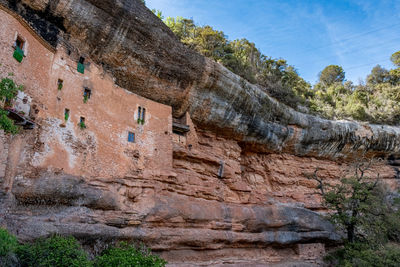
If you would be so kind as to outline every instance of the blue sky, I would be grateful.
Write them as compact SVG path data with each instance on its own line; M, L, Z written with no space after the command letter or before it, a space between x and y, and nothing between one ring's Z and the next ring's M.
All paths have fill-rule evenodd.
M332 64L342 65L346 73L346 79L357 83L367 75L376 64L389 68L393 67L390 61L390 54L400 50L400 0L353 0L349 1L339 0L211 0L146 0L146 4L150 9L154 8L162 11L164 16L180 16L193 19L198 25L209 25L224 32L230 40L245 38L255 43L262 53L273 58L282 58L295 67L303 78L312 83L316 82L319 72L326 66Z

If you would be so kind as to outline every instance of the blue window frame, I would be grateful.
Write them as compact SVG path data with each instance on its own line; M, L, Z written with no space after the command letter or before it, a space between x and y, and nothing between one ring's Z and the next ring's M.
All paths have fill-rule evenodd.
M134 143L135 141L135 134L131 132L128 132L128 142L130 142Z

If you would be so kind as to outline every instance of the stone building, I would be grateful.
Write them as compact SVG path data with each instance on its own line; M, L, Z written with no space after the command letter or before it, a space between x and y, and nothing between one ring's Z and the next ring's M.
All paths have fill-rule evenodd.
M2 8L0 19L1 28L0 35L1 45L0 56L1 60L0 75L5 78L10 72L17 83L24 86L24 91L20 92L12 107L23 117L34 123L38 130L37 142L43 143L43 149L34 153L28 163L37 168L49 171L62 171L76 176L113 178L133 175L139 171L153 171L168 170L172 168L172 124L171 107L150 100L139 96L115 85L113 78L79 52L61 43L55 48L51 47L18 16ZM14 58L18 50L22 51L22 59ZM22 103L24 97L27 104Z

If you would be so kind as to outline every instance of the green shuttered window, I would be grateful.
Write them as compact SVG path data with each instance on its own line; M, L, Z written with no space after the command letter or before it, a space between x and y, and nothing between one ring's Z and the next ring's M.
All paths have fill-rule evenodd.
M84 68L85 70L84 64L80 63L78 63L77 67L77 71L80 73L84 74Z
M17 61L21 63L23 59L24 55L24 54L23 50L19 47L17 46L14 52L13 56Z

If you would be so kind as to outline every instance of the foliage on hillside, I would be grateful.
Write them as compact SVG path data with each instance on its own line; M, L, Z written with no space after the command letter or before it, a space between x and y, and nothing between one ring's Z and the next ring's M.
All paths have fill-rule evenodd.
M301 78L294 67L287 64L285 59L276 59L263 55L252 42L245 39L229 41L222 31L215 30L210 26L197 26L193 20L180 17L174 18L170 17L164 18L160 10L152 10L175 34L185 45L218 62L250 82L258 85L265 89L271 96L296 109L304 111L330 119L351 119L376 123L397 125L400 121L400 105L398 105L400 98L400 51L393 54L391 60L397 68L390 70L384 69L378 65L372 69L371 74L366 78L366 82L356 86L350 81L346 81L344 70L340 66L330 65L321 71L318 82L312 87L308 82Z
M351 81L345 82L343 69L342 72L344 78L327 84L321 72L320 80L314 87L314 97L310 99L310 110L327 118L334 119L352 119L377 123L396 125L400 124L400 68L387 70L377 65L367 77L366 82L355 86ZM335 77L337 69L329 69L332 71L331 75ZM323 70L329 72L328 68L333 66L329 66Z
M298 74L294 67L287 64L286 60L280 59L275 59L265 56L256 48L255 44L245 39L229 41L223 32L214 29L210 26L197 26L193 20L180 17L175 18L167 17L164 21L184 44L193 49L223 65L233 72L239 75L252 83L258 84L267 90L269 94L290 106L295 108L299 105L305 105L311 91L311 85L302 79ZM159 18L163 18L161 12L154 10Z

